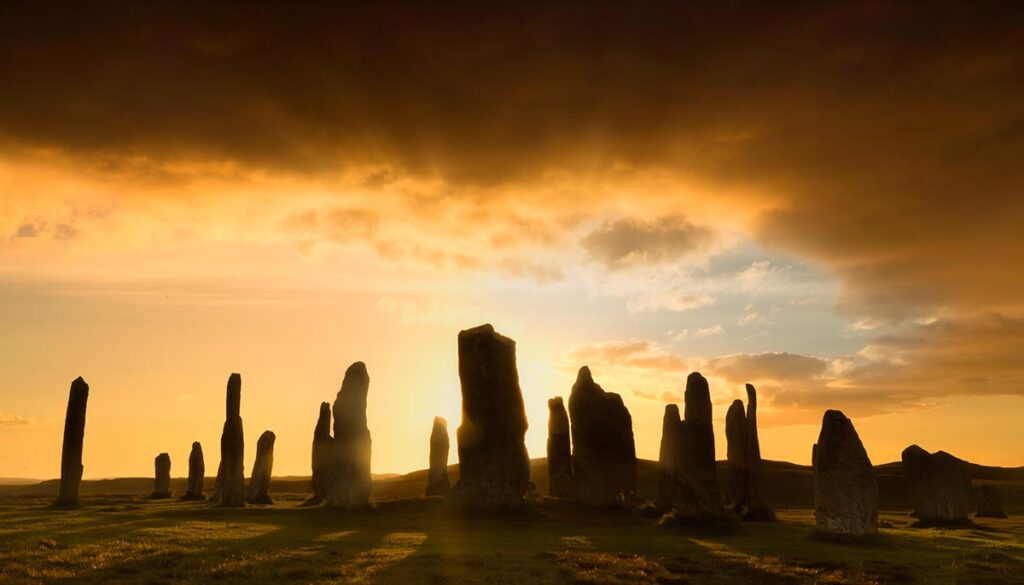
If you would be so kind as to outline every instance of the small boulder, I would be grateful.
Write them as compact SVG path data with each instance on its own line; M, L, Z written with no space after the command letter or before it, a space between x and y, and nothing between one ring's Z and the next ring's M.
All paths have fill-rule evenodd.
M252 504L269 505L274 503L269 493L269 488L272 475L273 461L273 453L276 437L274 433L268 430L261 434L257 442L256 456L247 492L246 502Z
M155 470L154 491L149 497L152 499L165 499L171 497L170 484L170 480L171 460L168 453L161 453L154 459Z
M189 471L186 489L186 493L182 496L181 500L201 500L205 499L203 493L205 470L205 463L202 448L200 442L193 442L189 458Z

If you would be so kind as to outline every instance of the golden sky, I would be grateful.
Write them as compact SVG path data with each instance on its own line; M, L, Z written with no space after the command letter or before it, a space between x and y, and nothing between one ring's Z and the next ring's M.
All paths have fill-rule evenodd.
M807 464L824 408L838 408L853 417L875 463L894 460L910 442L987 464L1024 465L1024 271L1024 75L1024 23L1012 5L837 3L814 7L691 3L466 6L426 3L309 8L278 4L213 9L202 3L121 3L94 12L79 6L6 6L0 23L0 477L54 477L58 472L61 431L70 380L81 374L90 384L84 476L151 475L153 456L165 450L182 476L192 440L200 440L215 466L227 377L243 374L242 414L249 446L267 428L278 434L275 474L309 474L309 450L320 401L332 400L351 361L365 361L371 377L368 413L375 473L425 468L433 415L459 424L456 332L487 321L517 341L531 457L543 456L548 397L567 394L579 366L587 364L603 388L620 393L633 416L639 457L656 458L664 403L680 402L687 372L697 369L710 378L718 423L747 381L760 389L763 455Z

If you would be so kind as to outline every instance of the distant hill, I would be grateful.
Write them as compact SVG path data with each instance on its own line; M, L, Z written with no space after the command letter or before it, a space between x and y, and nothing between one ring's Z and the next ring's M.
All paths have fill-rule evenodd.
M765 497L778 508L807 508L813 506L813 479L811 467L787 462L765 460L763 469ZM973 485L991 484L999 487L1007 513L1024 514L1024 467L1004 468L971 464ZM379 500L421 497L427 483L427 469L403 474L374 474L373 479L373 498ZM892 510L902 510L911 508L901 463L893 462L875 466L882 508ZM84 498L101 495L147 495L153 488L153 478L118 478L82 481L80 493ZM59 484L59 480L48 480L43 482L0 485L0 496L22 496L55 497ZM271 493L288 494L292 500L303 499L311 493L310 476L274 477L271 484ZM637 468L638 494L650 498L657 498L660 470L658 462L640 459ZM531 459L531 477L539 493L548 494L547 458ZM184 493L186 479L174 478L171 486L174 493ZM726 462L718 461L719 485L726 486ZM449 475L452 485L458 480L459 465L449 465ZM212 489L215 478L206 478L207 493Z

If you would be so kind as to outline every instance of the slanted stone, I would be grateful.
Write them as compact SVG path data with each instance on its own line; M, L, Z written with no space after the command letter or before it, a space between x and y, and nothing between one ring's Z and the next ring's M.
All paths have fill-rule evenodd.
M698 372L693 372L688 376L684 395L684 418L685 424L681 426L679 472L699 488L704 490L714 501L720 501L721 497L718 488L715 458L715 442L712 421L712 406L708 381Z
M676 404L669 404L664 407L663 424L659 453L659 460L661 471L659 490L659 503L663 506L670 505L673 497L674 487L677 475L677 464L679 457L677 453L679 440L677 436L681 423L679 409Z
M453 511L513 509L522 505L524 496L530 484L530 465L524 438L528 425L517 371L514 341L497 333L490 324L459 332L458 340L459 371L462 401L462 421L457 431L457 444L460 466L460 478L449 493L446 505Z
M970 471L968 463L943 451L930 454L917 445L911 445L902 452L902 461L905 476L909 486L916 516L921 524L948 524L967 523L970 510Z
M447 494L450 487L448 475L448 461L450 449L450 442L446 420L442 417L434 417L429 443L429 460L428 483L426 490L426 496L443 496Z
M272 475L273 461L273 453L276 437L274 433L268 430L259 437L257 443L256 456L248 489L246 502L252 504L270 505L274 503L269 493L269 488Z
M745 387L748 398L746 417L747 427L747 456L748 474L747 487L748 491L747 500L748 509L743 516L743 520L754 521L774 521L776 516L774 510L764 498L762 470L763 466L759 442L757 420L757 393L755 387L747 383Z
M168 453L161 453L156 457L154 462L155 468L155 473L154 490L150 496L150 499L165 499L171 497L170 484L170 480L171 460Z
M237 373L232 373L228 380L226 395L226 416L221 439L221 458L215 485L215 499L220 507L243 507L245 502L244 447L243 425L240 410L241 376Z
M986 518L1008 518L1003 508L1002 499L998 490L992 485L983 485L979 487L975 517Z
M878 532L878 491L871 462L851 420L840 411L829 410L824 413L821 431L812 452L815 495L815 518L819 535L827 537L855 538L870 537Z
M84 468L82 463L83 445L89 387L82 377L78 377L71 383L65 421L61 461L61 479L58 497L54 503L53 507L76 507L79 503L79 488Z
M748 451L749 445L747 435L748 429L743 402L738 399L733 401L727 412L725 423L725 429L727 441L728 500L733 510L738 513L742 513L747 507L749 492L749 472Z
M331 507L347 509L356 509L368 507L371 488L371 458L372 444L366 416L367 398L370 380L364 362L355 362L347 370L333 406L334 445L332 451L330 472L327 477L326 504Z
M187 483L186 492L182 498L184 500L201 500L205 499L203 493L205 470L205 463L202 448L200 442L193 442L189 458L189 471Z
M549 481L549 492L552 497L563 498L574 498L574 484L570 438L570 427L568 415L561 396L548 399L549 415L547 450L547 458Z
M618 493L633 492L636 488L636 457L631 417L620 396L603 390L593 379L589 367L583 366L579 371L569 397L569 409L573 450L572 461L577 500L589 506L605 507L615 505Z
M329 402L321 402L319 416L314 430L312 446L312 486L314 495L304 505L315 505L325 501L327 492L327 485L333 453L334 443L331 433L331 406Z

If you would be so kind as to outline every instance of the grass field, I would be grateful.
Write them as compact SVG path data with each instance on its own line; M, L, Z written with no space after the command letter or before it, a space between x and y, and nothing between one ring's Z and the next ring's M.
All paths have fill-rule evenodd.
M530 584L535 583L939 583L1024 584L1024 520L978 520L978 528L957 530L911 528L905 513L883 515L893 527L882 529L886 543L879 546L847 546L805 540L813 521L810 510L783 510L776 524L747 524L737 535L711 535L658 528L655 522L623 512L594 513L556 502L536 504L522 518L465 520L444 515L440 500L417 498L379 502L374 512L347 514L297 506L307 494L279 494L275 506L221 511L201 502L149 501L137 495L94 495L83 509L68 512L48 510L43 497L9 496L0 499L0 582L14 584L43 583L440 583Z

